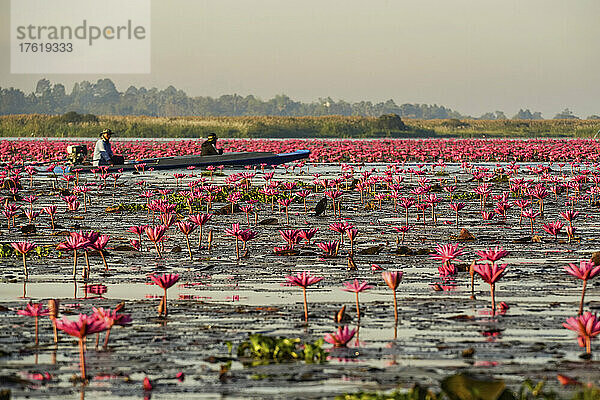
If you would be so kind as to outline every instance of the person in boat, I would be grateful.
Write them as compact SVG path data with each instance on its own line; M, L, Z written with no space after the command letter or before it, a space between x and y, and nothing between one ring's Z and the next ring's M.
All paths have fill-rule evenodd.
M101 138L96 142L93 155L92 164L95 166L110 166L114 165L114 155L111 147L110 140L111 137L114 133L109 129L104 129L101 133Z
M216 134L212 133L211 132L208 136L206 141L202 143L201 148L201 154L202 156L209 155L220 155L224 154L222 149L217 149L216 146L217 138Z

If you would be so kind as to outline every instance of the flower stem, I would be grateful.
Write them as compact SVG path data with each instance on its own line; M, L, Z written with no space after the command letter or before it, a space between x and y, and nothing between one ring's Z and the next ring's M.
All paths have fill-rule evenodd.
M490 286L491 292L492 311L492 315L495 316L496 309L495 304L495 284L492 283Z
M586 352L587 354L591 354L591 340L590 336L586 336L584 340L585 340L586 348Z
M58 343L58 335L56 325L56 318L52 318L52 322L54 338L54 342L57 343Z
M530 223L531 235L533 238L534 232L534 221L532 217L530 220Z
M359 299L359 295L357 291L356 294L356 301L357 319L359 323L360 321L360 316Z
M164 316L166 319L168 314L167 303L167 291L168 290L164 289L164 295L163 299L164 303Z
M394 308L395 323L397 326L398 320L397 301L396 291L394 290L393 292Z
M103 261L105 268L106 271L108 271L108 267L107 262L105 257L104 252L105 251L101 250L99 252Z
M77 250L74 250L74 254L73 273L73 277L75 280L76 276L77 258Z
M104 346L103 346L106 351L107 347L111 331L111 328L108 328L106 334L104 342Z
M155 240L154 245L156 250L158 254L158 257L161 258L162 258L162 255L160 251L156 241Z
M304 306L305 320L305 321L308 325L308 309L307 302L306 287L303 287Z
M587 284L587 280L583 280L583 285L582 292L579 309L578 315L582 315L584 302L584 298Z
M84 381L86 380L86 367L85 358L84 347L83 338L80 338L79 341L80 361L80 365L83 382Z
M186 241L188 249L190 260L193 260L192 252L191 250L189 238L189 235L186 235Z
M35 345L38 346L38 317L36 314L35 319Z
M82 272L82 276L85 280L89 276L90 270L89 258L87 250L84 250L85 259L86 263L86 267L85 267Z

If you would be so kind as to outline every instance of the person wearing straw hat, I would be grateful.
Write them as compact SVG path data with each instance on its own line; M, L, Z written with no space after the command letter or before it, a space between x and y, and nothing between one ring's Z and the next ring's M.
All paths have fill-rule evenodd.
M111 137L114 133L109 129L104 129L101 133L101 138L96 142L94 150L92 162L94 166L110 166L114 165L113 159L114 155L111 147L110 140Z

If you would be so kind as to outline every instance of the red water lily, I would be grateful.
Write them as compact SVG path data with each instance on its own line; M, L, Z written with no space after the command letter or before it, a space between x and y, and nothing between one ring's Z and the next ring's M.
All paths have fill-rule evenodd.
M590 260L591 261L580 261L579 266L570 262L568 267L564 267L565 271L571 275L583 281L583 286L578 315L581 315L583 311L584 299L587 283L588 280L593 278L600 274L600 265L596 266L594 262Z
M586 348L587 354L591 354L591 340L600 335L600 320L596 315L589 312L586 312L581 315L569 318L563 324L564 327L575 332L578 336L577 338L580 346Z
M168 314L167 301L167 289L169 288L179 281L180 277L179 274L166 274L158 275L154 274L149 276L152 281L164 290L164 294L158 308L160 317L161 313L166 318Z
M330 334L325 334L324 340L329 343L333 344L334 347L346 347L347 345L352 339L355 335L357 329L351 329L347 326L337 328L337 332Z
M309 272L303 271L304 272L299 272L295 275L287 276L286 280L289 285L298 286L302 287L303 291L304 306L305 322L308 323L308 308L306 291L307 287L317 283L324 279L323 277L317 277L310 274Z
M492 315L495 315L496 311L495 302L495 285L497 281L501 279L502 276L504 276L507 264L500 265L495 263L489 263L484 264L475 264L473 267L474 272L478 273L486 283L490 284L492 311Z
M25 316L35 317L35 345L38 346L38 317L42 316L49 315L50 311L47 309L45 309L41 303L28 303L24 310L17 310L17 314Z
M394 311L395 321L396 325L398 322L397 299L396 295L396 291L402 279L403 275L403 271L382 271L382 277L385 282L388 286L393 292Z
M28 277L28 273L26 261L26 255L32 250L36 248L36 246L34 243L26 241L20 241L18 242L13 242L12 241L11 246L15 251L16 252L21 254L23 263L25 277L27 278Z
M342 290L350 292L354 292L356 295L356 300L357 320L360 321L359 295L359 293L372 288L374 286L368 285L367 281L359 282L357 278L353 280L355 281L349 282L343 282L344 287Z
M74 321L69 320L66 316L59 320L57 318L56 323L56 329L63 331L69 335L78 338L79 342L80 360L80 365L82 377L84 381L87 379L86 370L85 353L84 340L88 335L101 332L107 329L105 322L97 319L95 317L82 314L79 314L78 319Z

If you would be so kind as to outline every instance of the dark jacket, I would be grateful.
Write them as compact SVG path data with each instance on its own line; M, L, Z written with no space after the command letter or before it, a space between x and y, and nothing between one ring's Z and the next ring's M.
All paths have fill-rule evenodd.
M217 149L215 145L216 145L216 140L214 141L210 141L206 140L208 141L203 142L201 146L201 154L202 156L209 155L219 155L223 153L222 149Z

